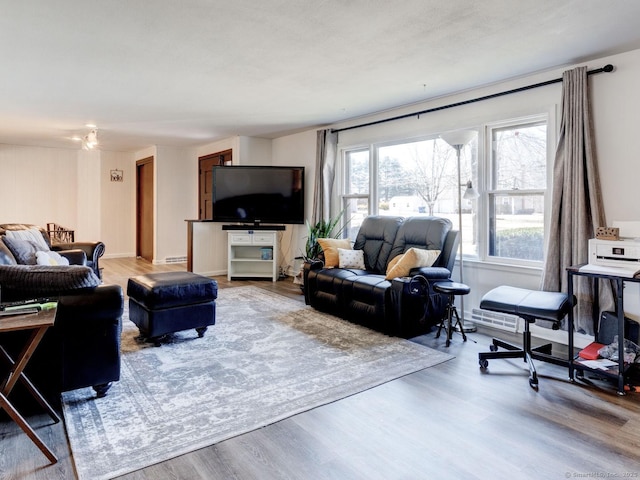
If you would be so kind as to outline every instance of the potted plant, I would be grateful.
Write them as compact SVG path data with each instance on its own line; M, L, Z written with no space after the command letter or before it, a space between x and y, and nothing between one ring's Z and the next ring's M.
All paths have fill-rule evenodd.
M312 225L307 219L305 222L308 234L305 246L305 256L302 258L305 262L319 257L321 249L317 239L320 238L339 238L343 231L344 227L340 228L338 231L334 231L342 216L343 210L334 217L327 221L321 220ZM304 263L302 263L299 273L294 276L294 283L300 284L303 289L304 279L303 275Z
M343 212L341 212L327 221L321 220L312 226L307 219L306 224L308 233L305 252L306 254L306 259L313 259L318 258L321 249L317 241L318 238L339 238L344 228L340 228L336 233L334 230L340 220Z

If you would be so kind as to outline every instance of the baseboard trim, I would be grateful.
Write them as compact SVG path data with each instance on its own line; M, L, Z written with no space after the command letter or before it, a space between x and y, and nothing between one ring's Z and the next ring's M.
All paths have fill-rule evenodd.
M136 257L135 253L131 252L129 253L118 253L112 254L114 253L108 254L104 254L101 258L107 259L124 258L131 258L135 259Z

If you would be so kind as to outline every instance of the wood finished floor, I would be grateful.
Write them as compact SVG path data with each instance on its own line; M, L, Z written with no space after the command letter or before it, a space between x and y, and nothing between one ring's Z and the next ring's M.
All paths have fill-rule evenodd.
M423 344L454 354L455 359L257 430L121 477L128 480L159 479L500 479L637 478L640 474L640 393L620 397L606 384L588 385L568 382L566 369L537 361L541 389L537 393L529 387L525 362L517 360L491 360L487 374L478 369L477 353L487 348L491 337L473 332L465 344L457 335L448 349L431 334L423 338ZM0 479L75 479L75 473L63 423L53 425L47 415L34 415L27 419L60 459L52 466L20 429L10 421L0 422ZM105 282L125 285L127 278L140 273L184 269L184 265L153 266L144 261L129 259L108 259L103 261ZM289 280L276 282L227 282L225 277L215 277L221 288L251 284L303 301L298 288Z

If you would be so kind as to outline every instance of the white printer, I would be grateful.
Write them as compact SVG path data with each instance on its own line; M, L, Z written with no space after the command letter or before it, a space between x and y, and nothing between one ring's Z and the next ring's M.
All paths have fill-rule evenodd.
M640 241L623 239L618 241L595 239L589 239L589 263L596 265L622 267L628 267L636 270L640 269Z
M589 258L589 265L595 267L614 267L614 272L619 271L621 275L628 276L634 276L640 269L640 222L614 222L614 226L620 229L620 240L606 240L595 238L589 240L588 248ZM587 265L585 270L591 270Z

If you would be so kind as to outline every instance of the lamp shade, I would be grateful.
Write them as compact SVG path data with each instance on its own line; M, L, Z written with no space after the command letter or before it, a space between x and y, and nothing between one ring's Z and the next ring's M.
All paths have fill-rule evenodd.
M479 194L474 188L470 179L466 184L466 188L464 193L463 198L467 200L471 200L475 199L479 197Z
M441 134L440 138L446 142L452 147L461 147L467 144L471 141L477 136L477 131L473 130L468 130L464 131L454 131Z

